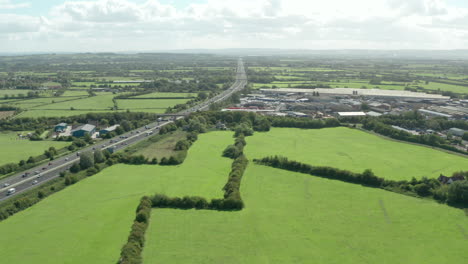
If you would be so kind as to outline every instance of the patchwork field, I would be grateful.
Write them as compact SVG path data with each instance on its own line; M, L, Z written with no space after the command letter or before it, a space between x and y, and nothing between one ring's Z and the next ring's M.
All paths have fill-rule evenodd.
M468 257L466 234L468 227L467 217L462 210L453 208L430 201L414 198L376 189L255 165L250 163L243 179L241 189L246 208L238 212L222 212L202 210L190 210L156 209L152 211L151 223L146 234L146 245L143 253L144 263L347 263L464 263ZM252 145L252 139L248 144Z
M0 144L1 148L0 155L0 165L12 162L15 163L19 162L21 160L27 160L31 156L36 156L41 154L50 147L60 148L66 146L70 144L69 142L47 141L39 141L19 140L17 136L17 132L0 132Z
M38 204L0 223L0 254L2 262L22 264L35 263L61 264L66 263L114 264L118 259L121 247L126 241L139 199L145 194L164 193L171 196L196 195L211 198L221 197L223 193L221 188L225 184L232 160L221 157L222 150L233 141L231 132L212 132L207 134L200 135L198 141L193 145L185 162L180 166L116 165L49 197Z
M307 130L303 129L273 128L269 133L256 133L253 137L249 137L247 143L248 155L250 159L274 155L282 155L291 159L318 166L328 166L360 172L366 169L372 169L376 175L389 179L399 180L415 178L420 178L424 176L432 178L438 177L442 173L447 175L456 171L465 170L468 166L468 159L460 156L450 154L425 147L392 141L357 130L341 127L339 128L315 129Z

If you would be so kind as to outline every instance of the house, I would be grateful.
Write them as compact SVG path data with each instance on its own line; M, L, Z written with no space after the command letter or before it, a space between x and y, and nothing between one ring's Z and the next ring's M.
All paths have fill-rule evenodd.
M114 131L121 125L117 124L112 126L111 126L104 129L101 129L99 132L100 136L101 136Z
M221 122L218 122L216 125L216 129L223 130L227 130L227 128L225 124Z
M62 122L62 123L57 124L54 128L54 131L57 132L61 132L65 131L67 127L67 123Z
M458 181L465 180L464 176L462 175L456 175L451 177L445 176L441 174L438 178L439 181L443 184L450 184L455 181Z
M464 135L465 131L465 130L457 128L450 128L448 132L455 136L462 137Z
M96 126L88 124L86 124L81 126L80 126L71 131L72 136L77 137L82 137L86 135L87 134L91 135L95 132L96 128Z

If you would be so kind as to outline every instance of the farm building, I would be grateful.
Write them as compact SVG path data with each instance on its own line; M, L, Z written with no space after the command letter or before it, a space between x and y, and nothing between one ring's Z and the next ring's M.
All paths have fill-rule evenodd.
M457 128L450 128L449 130L449 134L450 133L455 136L462 137L464 135L465 131L465 130Z
M67 127L67 123L63 123L63 122L58 124L54 127L54 131L57 132L61 132L65 131Z
M80 126L71 131L72 135L72 136L77 137L82 137L88 134L90 135L94 133L96 128L94 125L86 124L81 126Z
M111 132L115 131L117 128L118 127L121 125L117 124L112 126L111 126L104 129L101 129L99 132L100 135L104 135Z

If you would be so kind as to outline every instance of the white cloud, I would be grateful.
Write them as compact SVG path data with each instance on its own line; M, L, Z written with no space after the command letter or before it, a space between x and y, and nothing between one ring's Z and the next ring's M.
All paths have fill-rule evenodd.
M28 2L18 3L16 4L11 2L11 0L0 0L0 10L5 9L14 9L30 7L32 5Z
M0 39L9 40L2 51L13 49L29 50L31 44L42 50L96 51L149 50L184 48L227 48L244 47L287 48L367 48L388 49L411 48L465 48L468 43L468 9L458 8L449 5L443 0L294 0L208 0L204 3L192 4L183 9L154 0L138 4L125 0L99 0L93 1L65 2L51 9L50 13L42 17L8 15L0 17ZM0 0L0 5L6 3L11 1Z

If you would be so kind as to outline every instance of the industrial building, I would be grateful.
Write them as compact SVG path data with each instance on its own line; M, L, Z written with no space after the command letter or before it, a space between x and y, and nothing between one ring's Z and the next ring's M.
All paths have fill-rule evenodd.
M88 124L86 124L81 126L80 126L71 131L72 136L77 137L82 137L86 135L87 134L91 136L95 131L96 130L96 126Z
M65 131L67 127L67 123L62 122L62 123L57 124L54 128L54 131L57 132L61 132Z
M101 136L114 131L121 125L117 124L112 126L111 126L104 129L101 129L99 132L99 133Z

